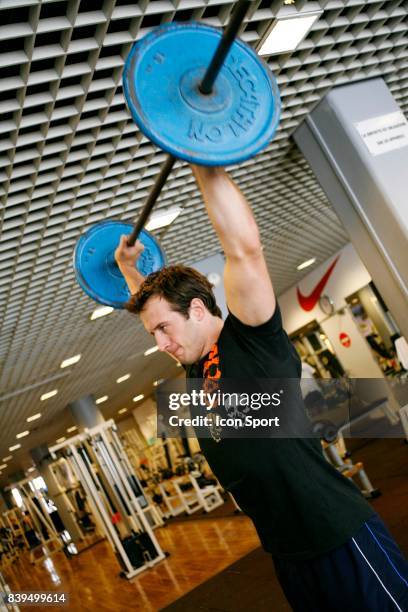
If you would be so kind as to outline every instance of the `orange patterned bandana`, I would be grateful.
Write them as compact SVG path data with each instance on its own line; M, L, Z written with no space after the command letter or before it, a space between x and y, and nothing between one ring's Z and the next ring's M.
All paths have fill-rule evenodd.
M206 360L203 367L203 378L204 376L203 390L207 393L213 393L217 391L219 387L218 381L221 379L221 371L219 366L220 358L219 359L218 345L215 343L212 347ZM214 414L208 413L209 418L212 419L212 424L210 427L210 432L213 439L217 442L221 442L221 434L222 428L216 426L213 418ZM213 406L212 411L218 407L217 402Z
M213 380L217 380L221 378L221 372L219 368L219 357L218 346L215 342L210 351L207 359L204 364L203 370L203 374L204 378Z

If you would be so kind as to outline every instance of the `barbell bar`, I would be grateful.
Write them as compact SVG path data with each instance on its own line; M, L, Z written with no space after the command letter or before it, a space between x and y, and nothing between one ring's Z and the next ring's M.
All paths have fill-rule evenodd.
M223 34L210 63L198 88L202 95L206 96L211 94L213 89L214 84L229 51L236 37L240 27L251 4L251 0L239 0L230 21ZM158 198L167 179L170 174L176 160L175 156L169 154L151 190L140 214L134 229L128 239L127 242L130 247L134 245L149 216L154 205ZM131 95L128 87L124 87L127 94L126 96L129 101ZM126 77L128 66L124 68Z
M161 26L134 44L125 64L123 79L125 98L133 118L143 133L160 147L169 153L152 187L135 224L118 221L104 221L89 229L79 240L74 253L74 267L77 280L85 292L97 302L122 309L131 295L115 261L114 252L122 235L130 233L127 240L129 246L133 246L138 238L145 248L137 263L138 270L144 276L166 265L166 258L156 238L143 229L177 158L204 165L226 165L244 160L254 155L271 141L278 124L280 111L279 91L272 74L249 46L236 38L240 26L251 4L251 0L239 0L228 25L222 35L217 29L198 23L179 24L173 23ZM194 42L198 47L193 57L191 50ZM163 100L168 103L163 108Z

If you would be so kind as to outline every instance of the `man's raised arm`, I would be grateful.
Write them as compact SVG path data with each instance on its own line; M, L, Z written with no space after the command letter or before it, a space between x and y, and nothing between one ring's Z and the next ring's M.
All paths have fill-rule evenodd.
M120 241L119 245L115 252L115 259L121 272L123 275L128 286L129 290L132 295L138 291L144 280L144 276L139 273L135 266L137 260L144 249L143 245L140 241L136 241L135 245L130 248L127 244L127 240L128 236L122 235Z
M251 210L245 198L223 168L192 166L193 172L203 197L210 220L217 234L226 257L224 279L227 303L230 310L241 322L256 327L270 319L275 309L275 297L263 253L258 228Z

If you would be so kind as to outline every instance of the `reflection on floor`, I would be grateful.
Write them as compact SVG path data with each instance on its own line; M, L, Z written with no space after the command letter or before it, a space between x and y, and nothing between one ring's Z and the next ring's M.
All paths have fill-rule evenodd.
M110 546L104 541L85 551L77 557L68 560L61 551L39 565L29 565L27 554L23 555L4 572L12 591L41 591L48 590L63 591L69 594L69 603L66 609L71 611L114 612L129 610L156 611L180 597L258 546L259 542L252 524L245 516L233 516L234 509L231 503L229 516L222 518L208 518L195 521L175 522L155 531L163 549L171 554L169 558L129 581L118 576L119 566ZM42 610L41 606L36 606L35 610Z

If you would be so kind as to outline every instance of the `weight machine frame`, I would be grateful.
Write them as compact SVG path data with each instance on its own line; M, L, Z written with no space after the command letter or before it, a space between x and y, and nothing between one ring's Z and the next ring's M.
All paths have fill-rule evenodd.
M66 453L72 461L72 466L86 493L90 504L101 525L112 548L120 557L125 569L124 574L127 579L131 579L146 569L150 568L166 558L146 517L146 510L151 510L142 488L135 475L118 436L116 426L113 420L109 420L72 437L63 442L49 448L52 458L57 459L60 453ZM146 559L144 564L137 568L132 565L104 502L105 495L100 477L95 472L94 466L86 452L79 449L86 449L91 451L101 474L115 494L117 504L121 513L129 525L131 530L142 530L148 534L157 554L154 559ZM129 481L129 477L135 480L141 493L138 499ZM146 507L142 508L139 500L141 496L146 503Z

